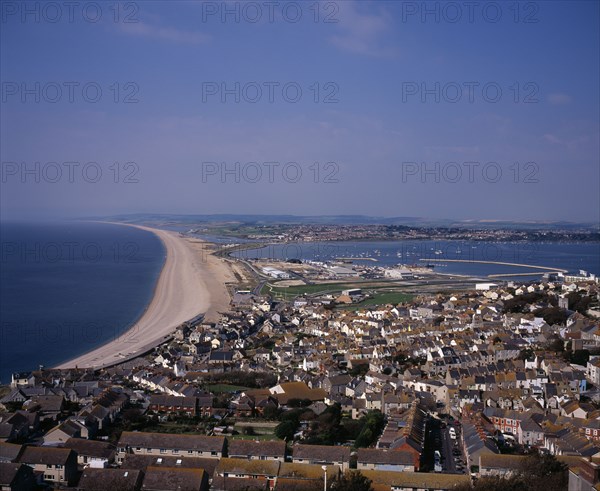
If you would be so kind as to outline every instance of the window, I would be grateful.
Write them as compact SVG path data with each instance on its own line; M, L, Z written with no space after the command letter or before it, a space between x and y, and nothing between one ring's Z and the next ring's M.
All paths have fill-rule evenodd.
M162 449L161 447L160 452L162 454L168 453L167 452L167 450L166 449Z
M211 454L213 456L217 456L218 452L214 451L212 451Z

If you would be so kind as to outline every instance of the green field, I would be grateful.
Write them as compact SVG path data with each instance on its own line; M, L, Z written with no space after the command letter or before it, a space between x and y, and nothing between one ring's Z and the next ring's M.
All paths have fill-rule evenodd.
M411 300L414 296L397 290L392 290L393 286L388 283L376 282L352 283L332 282L327 283L286 287L277 287L276 285L266 284L261 293L270 293L273 297L288 300L300 295L339 294L343 290L355 288L361 288L365 294L369 292L364 287L375 288L381 288L378 292L373 294L373 298L368 298L361 302L356 304L339 306L339 308L346 309L351 309L376 305L404 303Z
M267 422L259 420L254 421L250 421L238 422L234 425L234 429L239 433L232 438L234 438L253 440L278 440L274 433L276 427L278 423ZM245 434L245 429L250 427L253 431L253 435L249 435Z
M340 292L347 289L362 288L360 289L391 286L388 282L374 281L376 282L355 282L351 283L343 282L334 282L308 285L304 285L285 287L280 287L266 283L261 292L263 294L270 294L274 296L279 296L288 298L303 295L331 294Z

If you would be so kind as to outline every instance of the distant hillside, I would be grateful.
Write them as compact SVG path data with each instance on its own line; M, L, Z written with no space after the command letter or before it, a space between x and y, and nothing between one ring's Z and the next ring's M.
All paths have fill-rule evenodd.
M220 223L269 224L305 224L364 225L400 225L412 227L438 227L472 229L491 229L550 230L591 230L596 232L600 225L592 223L580 223L560 221L550 222L546 221L542 222L530 221L525 222L494 220L469 220L431 219L420 217L376 217L360 215L334 215L312 216L282 215L209 214L205 215L155 214L141 213L139 214L126 214L98 217L86 217L86 219L118 221L132 223L156 222L188 223L192 224L203 223Z

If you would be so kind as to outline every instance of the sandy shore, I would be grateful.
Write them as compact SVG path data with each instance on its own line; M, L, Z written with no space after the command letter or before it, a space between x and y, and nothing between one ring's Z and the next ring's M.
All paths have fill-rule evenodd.
M132 226L155 233L162 241L166 249L166 259L159 277L152 300L144 313L137 323L119 337L87 353L62 364L56 368L91 367L100 367L117 363L138 353L142 353L173 333L174 329L182 323L204 312L206 321L218 320L219 313L228 310L230 297L225 284L235 280L226 261L211 254L212 244L200 240L181 237L178 233L141 226L120 224L126 226Z

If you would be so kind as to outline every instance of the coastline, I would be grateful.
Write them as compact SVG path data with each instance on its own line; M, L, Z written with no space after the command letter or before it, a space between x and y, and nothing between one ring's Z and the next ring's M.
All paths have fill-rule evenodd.
M146 352L169 337L177 326L204 313L206 321L217 321L220 312L228 310L230 297L225 284L233 279L233 275L227 265L226 261L211 254L208 248L209 242L181 237L178 233L139 225L111 222L115 224L135 227L155 234L161 240L166 251L166 258L155 286L153 296L141 317L126 331L117 338L81 355L57 365L56 368L98 368L117 364Z

